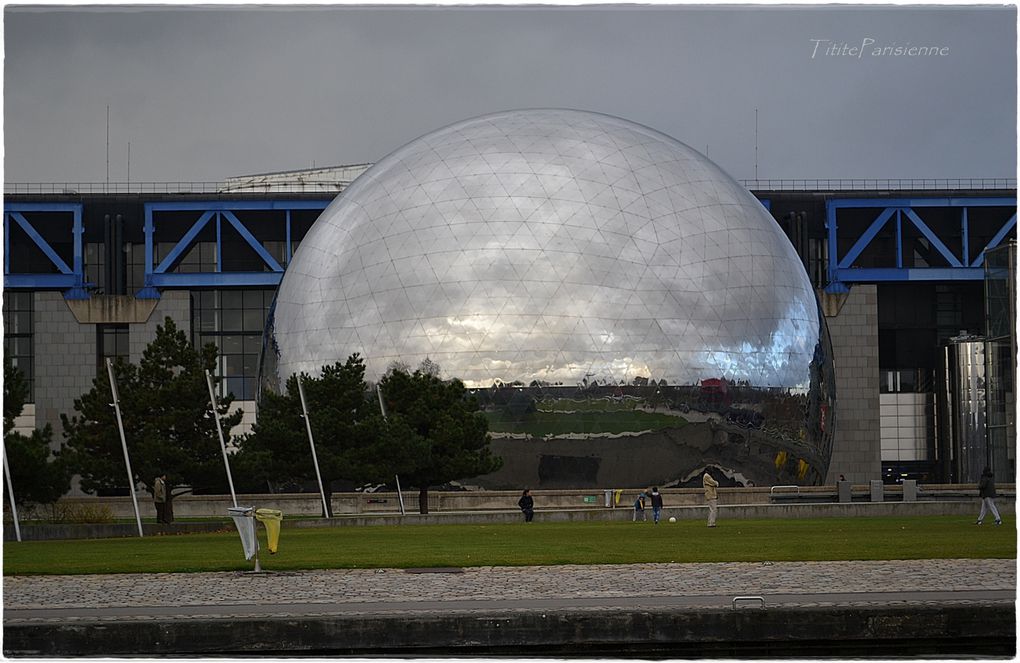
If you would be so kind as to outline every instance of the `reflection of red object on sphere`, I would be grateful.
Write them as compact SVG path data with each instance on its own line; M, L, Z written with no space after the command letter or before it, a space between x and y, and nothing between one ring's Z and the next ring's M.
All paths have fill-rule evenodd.
M725 378L710 378L701 381L701 398L702 402L719 403L725 405L729 405L731 401L730 395L728 393L728 384Z

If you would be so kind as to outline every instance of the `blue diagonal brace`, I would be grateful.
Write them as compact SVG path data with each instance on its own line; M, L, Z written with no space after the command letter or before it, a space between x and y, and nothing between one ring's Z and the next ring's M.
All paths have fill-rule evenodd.
M192 244L195 238L202 230L212 216L213 211L206 211L178 242L154 271L154 273L166 273L181 257Z
M226 210L221 213L228 221L241 235L271 269L274 272L284 272L283 268L265 248L240 221L233 212Z
M891 207L883 210L882 212L861 236L854 245L847 253L842 260L839 261L838 266L841 269L849 268L857 258L880 231L891 216L897 209Z
M990 241L982 251L973 264L974 267L980 267L983 263L985 252L997 246L1016 225L1016 212L1011 217L996 234Z
M12 212L8 214L26 233L50 260L62 274L72 274L74 273L46 241L19 212Z
M906 208L904 211L913 224L946 259L952 267L964 267L961 262L936 235L920 218L912 209Z

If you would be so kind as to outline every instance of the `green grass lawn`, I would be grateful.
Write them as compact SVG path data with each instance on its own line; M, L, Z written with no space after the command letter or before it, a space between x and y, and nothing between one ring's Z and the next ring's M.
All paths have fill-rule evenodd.
M1013 525L975 527L972 518L941 516L923 517L721 521L718 528L708 529L701 520L662 524L622 522L542 523L540 512L533 524L376 526L282 530L279 552L271 557L265 549L264 530L260 528L262 566L267 570L339 568L389 568L620 563L847 560L949 558L1016 558L1016 533ZM63 574L250 570L254 563L244 560L238 533L232 532L117 539L5 543L3 548L4 574Z

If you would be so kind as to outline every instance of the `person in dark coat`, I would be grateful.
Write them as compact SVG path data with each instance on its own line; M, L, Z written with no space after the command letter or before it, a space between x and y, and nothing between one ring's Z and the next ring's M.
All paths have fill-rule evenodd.
M981 525L986 514L989 509L995 518L995 525L1001 525L1001 518L994 502L996 496L996 492L994 482L994 476L991 468L986 466L982 474L978 484L979 496L981 500L981 506L979 515L976 524Z
M663 508L663 501L662 496L657 487L653 487L650 494L651 500L651 505L653 513L653 520L656 525L659 523L661 512Z
M524 489L522 496L519 500L518 505L524 514L525 522L532 522L534 514L534 500L530 493L530 489Z

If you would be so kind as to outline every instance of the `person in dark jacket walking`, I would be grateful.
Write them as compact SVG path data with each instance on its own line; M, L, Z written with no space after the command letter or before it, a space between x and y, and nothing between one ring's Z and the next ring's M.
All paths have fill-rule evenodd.
M653 521L656 526L659 522L661 513L663 506L663 501L662 496L657 487L653 487L650 494L651 500L651 505L653 513Z
M522 496L519 500L518 505L524 514L525 522L532 522L534 514L534 500L530 493L530 489L524 489Z
M985 516L989 509L995 518L995 525L1001 525L1001 517L995 505L994 500L996 493L994 482L994 476L991 468L986 466L982 474L978 484L979 496L981 499L981 506L979 515L976 524L981 525Z

